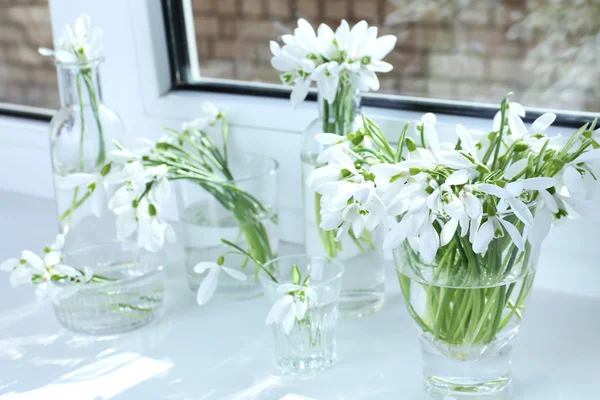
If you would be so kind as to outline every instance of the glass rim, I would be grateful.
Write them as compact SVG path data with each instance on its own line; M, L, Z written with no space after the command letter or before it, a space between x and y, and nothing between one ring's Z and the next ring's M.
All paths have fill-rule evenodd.
M164 272L164 264L161 260L156 266L149 269L141 275L112 280L98 283L78 283L79 287L78 291L87 290L95 290L99 288L115 285L131 283L135 283L141 281L150 277ZM80 254L91 249L93 249L122 244L119 242L113 241L115 242L98 243L66 252L63 252L63 258L75 254ZM161 253L153 253L143 249L136 247L136 250L146 253L158 256ZM71 283L60 285L61 286L67 286ZM70 265L69 266L73 268L78 269ZM95 271L93 268L92 270L93 274Z
M240 178L235 178L231 180L224 181L233 184L257 180L264 177L274 175L279 171L279 165L278 161L271 157L255 152L250 152L242 151L237 154L248 155L262 159L267 161L270 165L266 173L255 174L251 174L247 176Z
M87 61L63 62L55 58L54 63L57 67L68 69L79 69L87 67L93 67L97 66L105 60L105 56L101 56Z
M337 280L342 278L345 271L344 265L336 259L321 255L315 255L307 253L299 253L278 257L273 259L264 264L264 268L279 261L295 258L315 259L327 261L327 262L338 267L339 271L331 277L311 285L313 288L322 286L326 284L329 284ZM290 283L288 282L274 282L262 268L259 274L259 278L267 284L273 286L278 286L284 283Z

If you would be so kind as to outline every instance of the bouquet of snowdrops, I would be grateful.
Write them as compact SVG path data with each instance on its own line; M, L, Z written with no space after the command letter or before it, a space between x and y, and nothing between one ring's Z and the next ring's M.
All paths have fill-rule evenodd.
M569 137L547 136L546 131L557 116L550 113L542 115L529 128L522 122L525 112L520 104L509 101L507 95L494 119L492 132L486 133L469 130L460 124L456 126L457 142L441 143L436 130L436 116L427 113L415 124L406 123L400 133L397 145L392 145L374 123L365 116L364 128L344 138L325 133L315 138L330 146L320 155L328 164L312 172L307 183L321 195L322 229L334 231L338 239L348 231L357 236L382 224L389 228L383 248L395 250L401 286L411 314L421 329L448 343L455 344L489 343L515 316L520 318L522 305L531 287L532 268L539 253L540 244L554 224L569 218L576 218L590 208L591 185L596 179L593 162L600 159L600 152L595 124L583 126ZM411 279L422 284L426 292L425 309L415 309L411 303ZM516 299L512 298L516 279L527 277ZM493 286L487 291L462 291L450 288ZM363 145L366 136L372 145Z

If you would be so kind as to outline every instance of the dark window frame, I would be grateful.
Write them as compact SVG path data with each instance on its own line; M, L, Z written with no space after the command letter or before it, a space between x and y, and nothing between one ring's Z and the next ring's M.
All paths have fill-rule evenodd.
M169 55L169 63L171 74L171 91L194 91L231 94L285 99L289 98L290 90L285 88L263 87L250 83L242 83L220 82L216 80L209 80L202 82L191 82L190 75L190 64L184 18L184 12L181 0L161 0ZM498 107L483 104L477 105L454 104L451 100L444 102L426 98L421 99L395 99L375 94L364 94L362 104L366 106L405 111L428 112L457 116L490 119L497 113ZM574 128L578 128L593 121L588 117L558 113L554 126ZM533 111L529 111L523 120L530 124L543 113ZM316 101L316 92L312 89L307 97L307 101Z
M45 122L50 122L56 110L49 109L9 103L0 103L0 116L5 117L12 117L16 118L33 120Z

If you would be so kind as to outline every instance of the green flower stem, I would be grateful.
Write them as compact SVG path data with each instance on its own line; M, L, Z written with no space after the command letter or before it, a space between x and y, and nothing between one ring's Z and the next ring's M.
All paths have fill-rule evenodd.
M96 166L99 167L105 163L106 159L106 152L103 129L99 114L99 103L97 94L95 90L95 86L92 75L92 69L84 69L81 73L85 82L86 86L89 96L90 104L98 130L99 137L98 140L99 149L97 158L96 162Z
M92 69L88 68L80 70L76 77L76 83L78 100L80 111L80 124L81 126L79 148L79 171L84 173L86 169L85 162L85 137L86 127L84 111L82 80L87 90L90 104L98 130L99 136L99 148L96 163L96 167L102 167L106 160L106 151L104 139L103 129L99 114L99 101L92 75ZM68 215L69 218L66 225L70 225L75 211L84 204L84 203L90 196L92 191L88 191L79 199L79 187L74 189L70 208L65 211L59 218L59 222L63 222Z
M354 89L350 83L342 80L338 86L335 98L331 103L323 99L322 106L323 132L336 134L342 136L346 136L350 132L355 114L354 105ZM334 258L338 256L339 252L343 250L342 242L335 241L336 233L335 229L327 231L320 228L321 220L321 195L315 192L315 211L317 228L323 249L329 257ZM364 253L371 249L375 248L371 235L363 235L359 239L349 234L356 246ZM362 245L361 241L367 244L368 248L366 248Z
M528 244L524 252L519 252L508 236L493 240L486 252L482 254L474 254L468 241L456 234L454 240L442 249L435 266L424 266L408 244L404 244L405 264L415 274L413 278L398 271L399 282L410 314L421 329L432 334L436 340L453 345L483 345L492 342L501 331L505 329L513 318L520 318L533 281L533 273L525 272L521 282L514 281L504 282L516 267L524 269L528 266L531 250ZM411 293L419 285L425 292L422 308L417 310L412 302ZM420 272L432 269L431 279L426 279ZM521 284L518 295L514 298L513 293ZM519 230L523 227L514 222Z
M79 191L78 186L74 191L74 195L73 202L70 208L63 213L59 217L59 222L63 222L65 218L69 217L69 221L68 221L67 225L70 225L74 211L80 207L92 194L94 190L88 189L86 193L79 199L76 199Z

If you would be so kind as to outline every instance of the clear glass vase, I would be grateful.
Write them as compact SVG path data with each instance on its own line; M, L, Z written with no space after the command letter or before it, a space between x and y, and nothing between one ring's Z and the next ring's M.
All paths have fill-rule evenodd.
M110 193L106 192L103 187L97 187L90 195L89 184L83 184L73 189L62 189L58 183L61 178L76 173L84 173L97 174L106 163L108 151L113 147L113 139L122 143L124 136L124 127L118 115L102 102L98 68L104 59L97 59L84 63L66 63L56 62L59 78L61 107L50 122L50 141L52 165L55 181L55 195L59 227L61 232L67 224L69 228L69 236L66 250L90 246L99 241L106 241L115 237L115 217L108 212L106 207Z
M340 302L340 314L346 318L360 317L374 313L382 307L384 299L384 283L385 279L383 251L382 250L383 234L382 229L372 233L365 231L359 239L348 233L339 242L335 241L336 231L323 231L319 226L321 220L320 209L320 200L321 196L303 184L305 238L305 251L309 254L322 255L342 261L346 270ZM308 126L304 133L304 143L301 155L303 183L313 170L321 166L317 161L317 157L325 148L313 138L316 134L325 132L345 136L363 127L360 105L361 98L360 91L352 87L351 83L341 80L334 102L330 103L318 94L319 117Z
M225 239L245 249L259 261L265 263L275 258L278 250L277 201L278 165L274 159L251 153L240 153L230 158L229 168L235 180L227 181L228 187L218 189L226 196L215 196L214 187L206 187L191 181L179 181L177 193L179 213L182 224L185 264L189 287L196 292L203 277L194 272L194 266L203 261L213 262L232 249L222 243L220 239ZM239 281L226 274L221 275L216 294L234 298L248 298L257 296L262 293L254 263L250 262L243 256L235 254L227 254L224 266L241 271L248 276L246 281Z
M423 262L418 252L407 242L394 250L394 257L402 293L408 310L417 328L424 365L423 369L425 389L429 396L434 399L486 397L502 398L510 394L510 366L513 343L518 331L528 297L532 287L540 248L526 243L523 251L519 251L509 234L503 231L503 236L493 239L483 254L474 253L467 237L456 236L450 243L439 250L435 262L428 265ZM522 235L524 226L513 214L502 217L515 225Z
M54 306L58 321L69 330L81 333L98 335L122 333L145 325L156 319L162 310L164 295L164 280L162 258L160 254L141 251L134 245L113 242L93 245L63 254L65 264L81 270L85 267L91 268L95 275L95 283L70 284L64 284L62 289L67 293L75 291L62 297Z
M316 293L317 300L313 303L309 301L305 317L300 321L296 320L292 331L288 334L277 324L273 325L273 331L275 343L275 356L277 365L283 373L295 375L311 375L333 364L336 358L336 331L338 316L338 304L344 272L344 266L339 262L326 257L301 254L286 256L275 259L264 266L277 278L278 282L274 282L266 273L260 272L259 277L267 298L271 305L283 295L277 291L279 285L292 282L292 266L297 265L302 277L310 276L310 286Z

